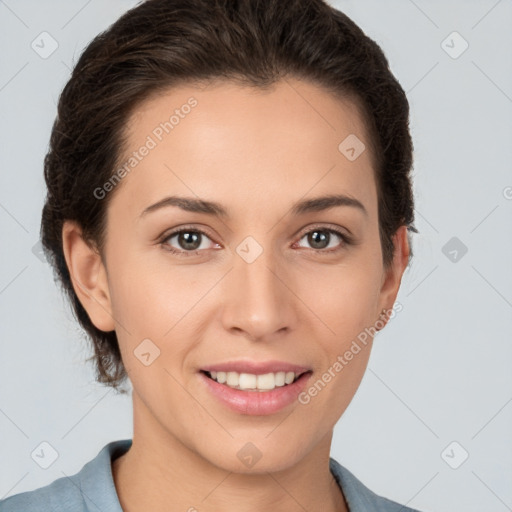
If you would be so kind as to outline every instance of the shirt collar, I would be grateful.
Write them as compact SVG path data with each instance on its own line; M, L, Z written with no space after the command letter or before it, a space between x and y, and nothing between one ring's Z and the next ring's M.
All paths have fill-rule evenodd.
M119 500L114 483L111 464L112 460L126 453L132 444L132 439L124 439L111 442L104 446L95 458L86 464L78 474L80 487L86 506L87 512L123 512Z
M329 459L330 470L341 489L347 503L350 512L382 512L382 498L368 488L347 469L332 458Z

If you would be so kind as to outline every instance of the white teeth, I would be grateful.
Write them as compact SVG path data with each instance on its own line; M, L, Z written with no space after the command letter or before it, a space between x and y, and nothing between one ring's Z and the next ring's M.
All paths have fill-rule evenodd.
M295 376L294 372L287 372L285 376L285 384L289 384L292 383L295 378Z
M239 375L238 382L238 386L242 389L255 389L257 386L259 389L263 389L260 384L257 376L251 374L243 373ZM233 381L236 381L236 375L233 379ZM232 383L227 383L230 384Z
M286 382L286 373L284 372L279 372L275 374L275 386L278 387L284 386ZM293 375L293 379L295 378L295 374L293 372L289 372Z
M239 383L239 376L237 373L233 372L227 372L227 377L226 384L229 386L233 387L238 385Z
M271 390L276 387L275 382L275 373L270 373L257 376L257 386L251 386L252 389L256 388L263 390ZM250 388L244 388L242 384L242 379L240 379L240 389L248 389ZM243 375L241 373L241 378Z
M259 375L245 373L213 371L210 374L212 379L220 383L236 389L265 391L274 389L276 387L281 387L290 384L296 379L297 375L293 372L282 372L270 373Z

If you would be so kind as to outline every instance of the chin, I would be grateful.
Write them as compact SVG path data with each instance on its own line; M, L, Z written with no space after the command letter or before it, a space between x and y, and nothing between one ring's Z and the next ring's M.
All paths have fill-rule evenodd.
M285 470L297 463L301 458L302 453L298 451L294 442L290 442L288 446L283 446L282 440L279 440L279 446L275 446L268 438L266 442L250 441L240 442L240 440L232 440L231 447L217 445L220 451L207 458L212 464L226 471L241 474L254 474L254 475L278 472Z

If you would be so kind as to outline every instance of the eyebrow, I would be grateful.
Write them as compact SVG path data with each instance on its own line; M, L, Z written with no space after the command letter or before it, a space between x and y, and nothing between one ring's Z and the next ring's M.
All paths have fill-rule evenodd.
M149 213L168 206L175 206L189 212L200 213L226 218L230 216L227 211L221 204L211 201L196 198L176 196L168 196L144 209L140 216L142 217ZM362 203L358 200L352 197L340 193L335 195L330 195L299 201L293 204L291 211L292 215L302 215L311 212L317 212L329 209L335 207L347 206L356 208L368 217L368 212Z

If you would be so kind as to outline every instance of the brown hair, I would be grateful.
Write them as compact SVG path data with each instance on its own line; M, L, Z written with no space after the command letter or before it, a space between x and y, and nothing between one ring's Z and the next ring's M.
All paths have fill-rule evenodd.
M320 0L147 0L127 12L105 31L96 36L83 52L60 96L57 116L52 130L49 150L43 163L48 195L42 212L41 237L45 254L70 301L78 320L93 342L97 381L116 388L127 379L115 331L104 332L94 326L74 291L63 253L62 230L64 220L76 220L83 229L84 237L101 255L104 242L106 212L113 190L104 199L98 200L93 191L109 180L120 162L127 120L139 104L151 96L181 83L206 83L215 79L226 79L264 89L287 75L303 79L323 87L338 97L352 99L359 108L370 138L378 195L379 226L384 266L388 267L392 260L394 248L392 237L401 225L414 232L414 205L410 176L413 148L409 128L409 106L405 93L391 72L381 48L344 14Z

